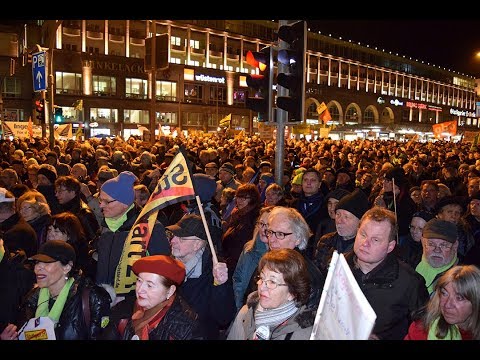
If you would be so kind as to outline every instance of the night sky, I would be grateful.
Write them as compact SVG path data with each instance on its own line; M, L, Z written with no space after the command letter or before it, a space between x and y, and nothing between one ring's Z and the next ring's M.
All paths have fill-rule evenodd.
M465 74L480 77L480 57L475 57L476 52L480 51L480 20L466 19L441 20L427 19L420 19L404 20L398 19L386 20L370 19L366 20L348 19L338 19L317 20L308 19L307 23L311 31L320 31L325 35L331 35L337 38L342 37L343 40L355 42L374 47L409 57Z

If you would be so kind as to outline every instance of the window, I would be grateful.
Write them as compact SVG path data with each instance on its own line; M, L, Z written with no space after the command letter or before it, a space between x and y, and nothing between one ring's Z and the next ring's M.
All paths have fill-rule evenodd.
M135 78L126 78L126 91L125 95L127 98L146 99L147 99L147 80Z
M166 101L176 101L177 88L177 84L176 82L164 81L158 81L157 79L156 84L156 96L157 100Z
M346 114L346 122L352 122L357 123L358 121L358 116L356 108L353 106L352 106L348 108Z
M74 73L60 72L56 72L56 94L74 94L78 95L82 94L82 79L81 74Z
M178 113L164 112L156 112L156 124L169 125L178 125L177 114Z
M3 80L1 92L2 92L2 97L7 98L14 98L21 97L21 80L15 77L4 77Z
M193 113L183 112L182 115L182 124L183 126L187 126L202 127L203 123L203 118L204 114L202 113Z
M90 121L93 122L114 123L118 122L118 109L96 108L91 108L90 111Z
M201 103L203 98L203 86L199 85L189 84L185 84L184 89L185 101L189 103Z
M329 106L328 109L332 118L332 121L335 121L340 122L340 114L338 109L336 105L334 104L333 104Z
M212 104L226 105L227 103L227 89L223 87L212 86L210 89L209 103Z
M92 81L93 79L93 94L99 96L112 96L116 95L116 79L115 77L103 76L94 75Z
M149 124L149 111L147 110L124 110L124 122L127 123L145 124Z
M375 116L373 111L371 108L367 108L365 111L363 119L364 124L365 123L374 123L375 121Z
M241 105L245 104L246 94L247 93L243 90L240 90L234 89L233 96L233 105Z
M181 46L182 45L181 43L181 39L180 37L172 36L170 37L171 41L171 45L177 46Z

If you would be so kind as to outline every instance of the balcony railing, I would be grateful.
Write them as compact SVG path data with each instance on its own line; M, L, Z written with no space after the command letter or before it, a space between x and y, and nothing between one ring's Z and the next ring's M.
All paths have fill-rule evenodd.
M64 35L73 37L80 36L81 34L81 29L73 28L63 27L63 33Z
M87 31L87 38L95 40L103 40L104 38L104 34L101 32L91 31Z
M175 52L180 52L184 53L185 51L185 46L179 45L172 45L171 48L172 51Z
M124 43L125 39L126 38L122 35L119 35L109 34L109 40L116 43Z
M132 37L130 39L130 44L133 45L140 46L144 46L145 44L145 39Z

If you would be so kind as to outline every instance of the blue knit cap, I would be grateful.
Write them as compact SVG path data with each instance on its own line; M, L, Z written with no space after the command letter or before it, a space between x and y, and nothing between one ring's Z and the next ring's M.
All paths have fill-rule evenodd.
M135 198L134 184L137 178L132 172L128 171L123 171L117 176L111 179L106 181L101 187L101 191L105 193L114 199L128 206L129 206L134 202Z

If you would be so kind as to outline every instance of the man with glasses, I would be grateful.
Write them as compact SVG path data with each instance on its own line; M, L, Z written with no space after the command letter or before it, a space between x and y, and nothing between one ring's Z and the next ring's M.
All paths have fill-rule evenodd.
M429 294L434 291L436 281L442 274L452 267L459 263L457 254L458 246L458 234L456 225L449 221L434 218L428 221L423 229L422 236L422 240L423 254L422 259L415 269L420 274L424 277Z
M185 265L186 273L185 280L178 290L181 295L199 316L200 321L207 332L207 339L212 340L222 339L221 333L226 330L235 315L236 310L233 291L232 279L228 277L228 271L226 263L220 261L214 264L212 258L212 254L207 242L207 236L201 216L194 214L187 214L175 224L166 227L171 247L171 255Z
M306 256L306 250L308 241L312 233L307 223L299 211L293 208L280 206L276 206L270 213L268 219L265 234L268 240L268 245L270 250L277 249L294 249L301 253L305 259L310 276L312 289L307 306L311 307L318 306L325 279L323 275L313 262Z
M124 171L117 176L104 182L97 198L105 219L101 225L101 234L96 242L95 247L98 257L96 280L97 284L104 284L113 285L117 266L124 250L124 245L130 231L142 209L135 205L135 197L134 184L138 179L131 171ZM146 251L148 255L170 255L170 249L169 242L166 236L164 226L157 220L155 223Z

